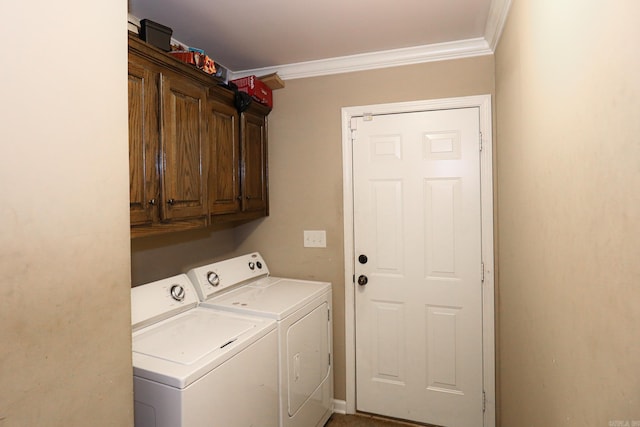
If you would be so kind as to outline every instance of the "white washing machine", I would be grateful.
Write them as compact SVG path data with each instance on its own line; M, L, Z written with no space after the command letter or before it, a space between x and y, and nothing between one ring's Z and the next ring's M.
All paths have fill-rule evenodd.
M271 277L266 264L258 252L191 269L187 274L195 286L203 306L276 320L278 325L279 351L280 427L306 427L323 426L333 412L332 333L332 292L330 283Z
M198 307L198 296L187 276L183 274L133 288L131 292L135 427L242 427L255 426L276 427L279 422L279 400L277 364L278 338L275 320Z

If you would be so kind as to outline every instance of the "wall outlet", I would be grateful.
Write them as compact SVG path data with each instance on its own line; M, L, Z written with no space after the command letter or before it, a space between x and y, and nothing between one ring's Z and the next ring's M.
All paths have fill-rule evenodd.
M326 230L304 230L304 247L326 248Z

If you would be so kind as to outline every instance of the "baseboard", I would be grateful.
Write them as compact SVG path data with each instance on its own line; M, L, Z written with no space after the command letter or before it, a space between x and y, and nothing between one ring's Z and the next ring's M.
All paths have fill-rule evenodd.
M336 413L342 414L346 414L346 402L347 401L334 399L333 404L333 412Z

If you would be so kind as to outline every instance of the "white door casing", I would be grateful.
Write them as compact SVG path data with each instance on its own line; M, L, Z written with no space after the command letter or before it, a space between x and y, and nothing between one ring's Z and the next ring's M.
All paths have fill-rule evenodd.
M346 413L359 410L425 422L459 425L495 425L493 277L493 222L490 96L480 96L442 100L343 108L344 207L345 215L345 297L347 372ZM413 130L415 142L400 144L401 136L392 136L383 123L398 121L402 116L416 118L427 127ZM351 122L369 136L352 153ZM383 325L355 342L356 322ZM419 206L425 199L428 204L416 210L394 204L412 193ZM430 157L431 170L397 179L411 169L421 171L425 169L425 156ZM367 264L353 263L363 248L371 251ZM351 283L363 272L369 277L369 283L362 287ZM452 150L460 155L466 149L467 165L450 158ZM459 146L452 132L467 135L466 148ZM471 121L469 128L457 131L451 121ZM402 280L418 285L412 292L403 292ZM405 333L406 325L415 325L417 333L413 339ZM379 174L386 157L391 175ZM362 167L370 181L357 182ZM357 209L370 204L371 208L361 217ZM412 373L403 366L400 359L417 370ZM469 192L469 175L477 187ZM359 388L356 408L356 366ZM460 212L466 212L466 222L460 222ZM409 230L406 241L396 238ZM432 205L428 200L437 200L442 208ZM452 240L453 228L458 228L456 239ZM478 119L482 140L482 152L478 132ZM468 177L458 176L465 167ZM426 345L426 341L438 344L437 348ZM414 412L424 402L424 411ZM442 418L455 412L457 418ZM405 115L387 116L396 113L413 113ZM354 216L360 219L354 227ZM395 393L395 404L389 393ZM405 129L410 121L401 125Z

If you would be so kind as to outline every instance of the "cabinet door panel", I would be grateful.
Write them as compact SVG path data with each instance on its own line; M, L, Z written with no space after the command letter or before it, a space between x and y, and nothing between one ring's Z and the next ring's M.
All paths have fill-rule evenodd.
M128 70L129 137L130 205L130 224L139 224L150 223L158 218L158 212L157 205L158 201L157 166L159 137L158 130L158 99L157 82L158 74L146 69L141 65L130 59Z
M243 211L267 210L267 161L266 128L266 118L245 113L243 116L243 160L244 168L242 172L243 180Z
M209 210L212 215L239 212L240 208L239 163L240 165L239 152L238 119L237 111L232 106L213 101L209 101L207 114L209 143L209 157L208 190Z
M203 141L204 129L203 114L205 95L204 88L184 80L165 75L162 81L163 101L162 138L163 158L163 194L162 215L163 219L176 219L202 216L206 214L203 167L204 152Z

